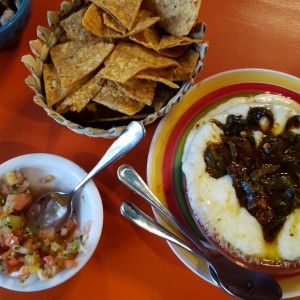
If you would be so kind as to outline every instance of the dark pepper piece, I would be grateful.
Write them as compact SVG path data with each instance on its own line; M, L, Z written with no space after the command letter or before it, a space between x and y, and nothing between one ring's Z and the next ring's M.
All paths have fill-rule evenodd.
M272 130L274 119L271 111L265 108L251 108L246 119L239 116L230 115L227 119L225 125L216 120L212 121L223 130L220 143L210 144L205 151L205 159L209 173L213 178L219 178L227 174L231 176L233 184L236 194L241 206L245 207L257 220L261 224L264 235L265 241L272 241L284 223L287 217L296 207L300 207L300 136L292 129L299 128L300 120L299 116L294 116L287 121L284 132L280 135L274 136ZM252 133L253 130L260 130L264 135L262 141L257 146ZM260 122L261 118L266 118L265 127Z
M230 115L227 118L227 120L225 126L224 134L227 136L240 136L241 134L241 132L245 132L247 128L247 124L245 119L242 116Z
M285 131L291 131L291 130L300 128L300 115L296 115L292 117L287 121L285 128Z
M208 145L204 153L204 157L206 164L206 170L210 175L211 176L215 178L219 178L225 176L227 173L227 168L226 163L230 158L229 150L225 145L221 144L212 144Z
M247 116L247 123L248 125L251 130L259 130L263 132L268 132L272 128L274 124L274 120L272 112L269 109L261 107L253 107L255 108L251 108ZM260 122L262 118L266 118L268 122L264 125L263 126Z
M231 160L238 163L250 168L252 168L255 161L254 157L256 152L252 143L250 139L248 138L233 136L224 136L223 135L222 140L229 147L231 154Z
M269 164L262 164L262 165L255 169L250 175L250 177L252 181L256 181L263 177L264 176L272 173L279 169L280 167L279 165Z

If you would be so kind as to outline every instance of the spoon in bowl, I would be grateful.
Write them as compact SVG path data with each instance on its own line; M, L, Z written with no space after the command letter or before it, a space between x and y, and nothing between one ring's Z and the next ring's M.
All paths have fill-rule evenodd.
M153 234L163 238L171 242L176 245L181 247L197 256L203 260L203 255L198 249L194 249L181 239L149 216L135 205L128 201L126 201L121 204L120 209L121 214L130 221L142 228ZM234 292L234 293L225 286L220 280L217 273L214 273L213 278L216 284L226 292L233 296L239 297L239 299L249 300L252 299L260 300L264 299L281 299L276 296L272 295L269 291L270 286L264 280L264 275L261 273L257 273L255 277L251 276L251 280L255 279L256 282L253 284L257 287L258 286L264 288L259 290L252 294L249 291L248 293L240 289ZM230 272L234 272L236 270L231 268ZM230 270L226 269L225 271L227 272ZM230 277L230 274L227 275Z
M73 190L68 193L60 192L51 192L44 195L37 200L29 209L27 213L27 221L26 226L35 234L46 228L54 227L56 232L61 229L73 214L73 202L75 198L74 195L93 177L101 170L121 157L137 145L144 136L145 134L145 129L143 125L137 121L131 121L122 133L113 143L104 155L92 170L87 175Z
M193 245L196 249L197 255L202 257L208 264L209 271L214 281L227 293L240 299L249 300L279 300L282 296L282 291L280 286L277 282L271 275L264 273L255 271L239 266L221 255L214 256L209 253L199 238L192 231L188 229L180 222L175 217L160 201L154 194L134 169L128 165L123 165L118 168L118 179L140 196L175 226Z

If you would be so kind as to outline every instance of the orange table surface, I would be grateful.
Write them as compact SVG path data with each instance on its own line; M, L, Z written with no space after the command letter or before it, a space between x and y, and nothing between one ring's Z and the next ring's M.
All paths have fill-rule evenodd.
M175 255L166 242L136 227L119 214L120 203L124 200L131 200L152 215L152 210L147 204L118 181L116 174L117 167L124 163L132 165L145 180L148 151L151 141L159 120L147 127L146 137L135 149L120 160L97 175L94 180L101 194L104 208L104 223L102 235L96 251L89 262L77 275L66 282L52 289L33 293L19 293L0 288L0 298L7 300L29 299L34 300L87 299L153 299L157 300L168 299L215 299L224 300L233 298L214 286L208 283L189 270ZM196 80L201 80L219 72L239 68L264 68L285 72L300 78L300 2L296 0L204 0L200 9L199 19L207 24L205 38L210 44L204 60L205 67ZM91 169L112 143L111 139L92 138L74 133L48 117L44 111L33 102L33 92L25 85L24 80L29 73L20 60L22 55L30 53L28 41L36 38L36 25L47 26L46 11L60 9L60 0L33 0L33 8L29 23L20 41L12 47L0 52L0 162L19 155L36 152L46 152L63 156L77 163L87 171Z

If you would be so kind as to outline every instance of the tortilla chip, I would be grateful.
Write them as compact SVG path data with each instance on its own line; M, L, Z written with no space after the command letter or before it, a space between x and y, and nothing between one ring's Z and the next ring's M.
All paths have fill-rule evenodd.
M51 107L62 100L69 94L73 91L73 88L65 88L62 86L59 78L55 68L53 64L44 64L43 67L43 75L45 90L47 103L48 107Z
M113 51L114 45L109 43L86 44L85 42L81 41L72 41L62 44L58 44L51 48L50 49L50 53L54 64L63 87L68 87L76 85L81 82L88 78L91 74L94 71L101 65L108 55Z
M127 33L126 32L126 28L116 20L109 14L107 13L103 13L103 21L104 25L105 25L110 28L114 30L123 34Z
M140 102L144 103L148 105L151 105L153 100L157 83L155 81L149 80L135 79L131 79L122 84L123 83L116 83L119 89L123 92L129 97Z
M97 126L101 128L111 126L107 122L114 122L113 125L124 124L132 119L143 119L158 110L157 114L165 113L164 106L176 93L175 89L179 88L178 81L183 81L192 78L199 58L194 51L190 52L186 48L196 49L194 44L191 48L191 44L203 42L199 37L189 35L179 36L175 33L162 30L159 26L170 17L170 26L182 30L175 16L178 12L191 15L187 10L186 1L179 9L177 5L183 0L90 0L81 10L62 15L61 26L61 40L67 39L66 43L53 46L50 51L53 64L44 66L44 83L47 104L59 113L64 114L65 118L83 126ZM193 0L194 4L200 0ZM178 98L173 98L173 103ZM160 6L162 14L159 13Z
M150 49L157 51L158 45L160 41L160 35L159 31L155 28L147 28L135 34L129 36L129 39Z
M163 69L147 69L137 74L135 78L151 80L163 83L168 86L174 88L179 88L179 87L176 83L172 82L173 76L174 71L173 68L165 68Z
M108 0L110 1L104 0L93 0L92 2L106 12L109 13L116 19L125 27L129 30L131 30L133 24L140 7L142 0Z
M183 36L188 34L196 22L200 7L201 0L172 0L174 1L166 0L159 0L161 1L153 0L144 0L142 6L152 11L162 19L159 22L159 26L169 33L178 36Z
M58 43L65 43L70 41L73 39L70 39L66 32L63 30L59 36L58 39Z
M98 37L111 38L118 38L122 37L122 33L119 32L109 27L104 24L104 16L103 18L104 11L92 3L88 8L86 12L82 21L82 25L88 30Z
M195 68L199 59L199 53L191 49L188 49L186 53L176 60L180 63L181 67L182 68L176 68L174 69L173 80L176 81L185 81L190 79L194 76Z
M81 41L92 40L98 38L89 31L82 25L82 21L87 9L85 8L84 8L71 15L65 19L60 22L61 26L63 27L68 37L72 40L83 40Z
M154 15L151 11L145 10L140 10L137 14L136 18L131 30L125 35L128 36L133 35L148 28L156 23L160 20L160 17Z
M192 38L187 36L181 36L167 35L163 35L161 39L160 40L158 47L158 51L169 48L171 48L179 46L185 46L197 43L201 43L205 42L201 39Z
M176 90L172 88L161 83L158 83L157 85L155 94L154 99L152 105L153 106L155 111L156 111L162 108L165 104L168 101L174 96L176 95Z
M153 27L151 28L147 28L144 30L133 35L130 35L129 38L133 41L146 47L154 50L160 54L171 58L176 58L180 56L187 50L188 46L189 45L180 45L176 46L172 45L172 48L168 48L160 49L159 47L161 39L161 37L160 33L157 28Z
M124 93L120 90L114 82L108 80L101 89L92 100L98 103L106 106L113 110L118 111L127 115L133 115L142 109L145 105L145 104L130 98Z
M143 108L139 113L132 115L126 115L117 111L111 109L105 106L98 103L92 101L88 105L92 103L96 104L97 111L95 115L88 119L84 119L87 121L87 126L102 126L99 128L102 128L108 126L123 126L125 125L132 120L141 120L145 118L149 115L149 112L144 112Z
M159 50L158 53L167 57L172 58L177 58L184 54L184 53L188 48L188 46L177 46L177 47L162 49L164 50Z
M85 107L96 94L100 89L104 82L104 81L98 73L93 77L68 96L60 103L56 106L56 111L60 113L64 113L69 110L79 112Z
M160 18L156 16L154 16L152 12L145 10L139 11L133 25L131 30L127 31L125 27L120 27L118 23L108 14L94 4L91 4L87 10L84 16L82 24L86 29L90 31L95 35L99 37L106 38L123 38L137 33L149 27L158 22Z
M128 80L132 78L138 73L146 69L155 69L169 67L174 66L181 67L179 63L169 58L164 57L160 55L154 51L134 43L120 41L113 51L107 64L102 70L102 74L104 78L122 83L124 83Z

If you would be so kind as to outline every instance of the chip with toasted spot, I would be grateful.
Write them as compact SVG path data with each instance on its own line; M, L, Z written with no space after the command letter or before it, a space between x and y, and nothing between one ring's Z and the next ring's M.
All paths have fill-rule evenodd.
M164 50L159 50L158 53L167 57L172 58L177 58L184 54L184 53L188 48L188 46L177 46L177 47L162 49Z
M159 54L172 58L177 58L182 55L188 48L188 46L176 46L178 47L169 48L161 50L158 51Z
M185 54L178 58L177 60L180 64L182 68L174 68L173 80L176 81L185 81L190 79L194 76L195 68L199 59L199 53L191 49L188 49Z
M125 35L128 36L133 35L150 27L156 23L160 20L160 17L154 15L151 11L145 10L140 10L137 14L136 18L131 30Z
M108 55L113 51L114 45L109 43L86 44L84 41L71 41L69 42L55 45L54 47L50 48L50 53L55 67L60 80L63 87L68 87L76 85L86 79L101 65Z
M43 67L43 76L45 88L46 98L48 107L51 107L65 98L67 95L71 93L74 88L66 88L62 87L61 83L55 68L53 64L44 64Z
M155 28L151 27L152 28L147 28L142 31L139 32L129 36L129 39L150 49L152 49L156 51L161 38L160 35L159 31Z
M123 34L127 33L126 32L126 27L125 27L111 16L110 14L104 12L103 15L103 23L108 27L114 30Z
M169 67L174 66L181 67L179 63L172 59L164 57L160 55L154 51L137 44L123 41L121 41L115 48L111 55L109 60L106 65L102 70L102 74L104 78L122 83L123 83L132 78L138 73L146 69L155 69Z
M150 106L152 103L154 96L157 83L156 82L151 80L135 79L130 79L124 83L120 83L116 82L116 84L119 88L122 91L128 96L133 99L146 104Z
M109 13L116 19L124 26L128 29L126 30L131 30L133 24L140 7L142 0L92 0L92 2L106 12Z
M113 110L118 111L127 115L133 115L140 111L145 105L144 103L135 100L128 97L124 92L120 90L114 82L107 80L103 86L100 90L95 96L92 100L98 103L108 107Z
M142 10L138 12L137 16L131 30L127 31L125 27L123 29L121 24L118 24L116 20L108 14L94 4L91 4L87 10L84 16L82 23L85 28L90 31L95 35L99 37L106 38L124 38L131 35L135 34L151 26L157 22L160 18L156 16L151 12L146 10Z
M201 0L158 0L144 0L142 6L152 11L161 18L159 22L159 26L165 30L166 32L177 36L181 36L188 35L191 30L196 22L200 7Z
M103 10L92 3L88 8L86 12L82 21L82 25L88 30L92 32L95 35L99 37L108 38L117 38L122 37L122 33L119 32L111 28L104 24L104 12Z
M163 35L161 39L160 40L158 47L157 46L158 51L169 48L171 48L179 46L187 46L187 45L203 43L204 42L202 39L198 39L187 36L181 36L167 35Z
M88 30L82 25L82 21L87 9L85 8L84 8L69 16L65 19L60 22L61 25L64 29L68 37L72 40L80 40L84 41L96 39L100 39L97 37Z
M155 111L157 111L163 107L176 93L177 92L176 89L170 87L158 82L154 98L152 105Z
M188 47L188 45L180 45L174 46L169 44L170 48L167 47L163 49L159 49L159 45L161 40L161 35L157 28L153 27L149 28L147 28L144 30L133 35L130 35L129 38L133 41L146 47L154 50L160 54L171 58L176 58L180 56L185 52ZM163 45L168 46L165 42Z
M59 35L58 39L58 43L65 43L71 41L72 39L71 40L65 31L64 31Z
M70 110L73 111L80 112L90 101L96 94L104 83L105 82L98 73L68 96L60 103L57 105L56 110L58 112L65 112Z
M176 83L172 82L174 70L173 68L164 68L162 69L147 69L137 74L135 78L151 80L163 83L173 88L179 88L179 87Z

